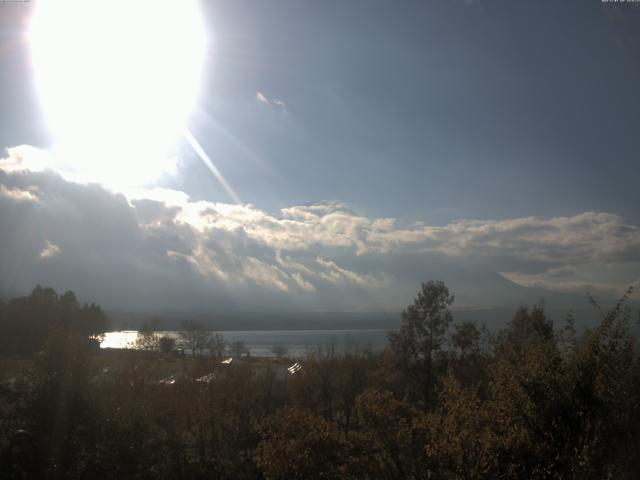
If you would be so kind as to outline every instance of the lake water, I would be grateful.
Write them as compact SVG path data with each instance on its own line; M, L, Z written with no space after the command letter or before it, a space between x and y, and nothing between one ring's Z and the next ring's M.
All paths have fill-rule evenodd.
M281 346L287 349L287 355L293 357L301 357L311 352L326 351L333 348L338 354L348 350L353 351L357 349L361 351L367 349L377 352L383 350L387 343L387 329L359 329L355 330L279 330L257 331L226 331L220 332L224 337L228 345L236 341L242 341L250 351L251 356L275 357L271 350L275 346ZM124 331L107 332L100 348L134 348L138 335L138 331L128 330ZM175 338L179 347L180 337L178 331L160 331L156 333L160 336L169 336Z

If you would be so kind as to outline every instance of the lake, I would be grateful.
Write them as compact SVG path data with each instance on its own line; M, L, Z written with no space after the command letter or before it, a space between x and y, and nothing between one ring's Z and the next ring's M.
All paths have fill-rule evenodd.
M338 353L356 349L360 350L369 349L375 352L383 350L387 343L387 329L356 329L352 330L265 330L243 331L227 331L217 332L223 335L228 345L236 341L242 341L250 351L251 356L275 357L271 350L275 346L281 346L287 349L287 355L293 357L301 357L311 352L325 351L332 348ZM100 348L133 348L138 336L138 331L132 330L107 332ZM175 338L179 347L180 341L179 331L157 331L158 336L169 336Z

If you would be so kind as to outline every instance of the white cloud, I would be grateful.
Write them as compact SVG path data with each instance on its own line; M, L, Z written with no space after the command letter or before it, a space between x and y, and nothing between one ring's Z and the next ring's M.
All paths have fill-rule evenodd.
M387 252L400 248L410 248L422 251L439 251L451 257L472 256L490 258L497 262L567 265L595 262L635 261L640 258L640 227L632 225L627 225L620 216L608 213L587 212L571 217L558 217L547 219L531 217L494 221L464 220L439 227L426 226L413 229L388 230L383 232L371 230L366 247L374 251Z
M325 203L285 208L275 215L254 206L192 201L186 193L164 189L127 191L125 195L111 193L97 185L72 183L35 165L33 174L29 157L10 155L0 161L0 241L6 246L0 254L0 269L8 277L0 279L0 285L21 277L26 288L49 278L64 278L100 292L104 281L122 296L133 295L141 286L153 293L153 301L194 302L180 296L180 291L200 292L204 302L215 302L210 295L252 298L267 294L274 305L286 298L316 299L326 308L332 308L331 302L343 302L344 308L360 307L373 296L379 302L408 301L418 281L449 276L475 292L487 288L488 278L499 288L504 287L489 274L497 272L520 286L537 286L562 291L582 291L591 284L605 292L619 291L631 277L609 276L604 282L584 273L584 265L629 266L640 261L640 228L611 213L587 212L575 216L544 219L532 217L488 221L463 220L442 226L418 224L403 226L395 218L376 218L357 213L340 203ZM25 265L15 258L61 258L65 261Z
M499 265L520 264L524 268L528 262L533 269L538 265L560 266L596 262L617 262L640 260L640 227L627 225L621 217L607 213L587 212L575 216L544 219L532 217L494 221L465 220L442 226L420 226L412 228L395 228L396 220L387 218L370 218L348 211L342 205L330 204L291 207L282 210L282 216L274 216L251 206L233 206L202 203L207 209L207 222L204 227L233 231L241 229L250 239L278 250L308 250L315 247L332 247L350 249L357 255L418 252L441 253L449 257L487 258Z
M270 99L264 94L262 92L258 91L256 93L256 100L260 103L262 103L270 105L281 108L282 109L286 109L287 105L286 104L283 100L274 98Z
M319 257L316 258L316 263L324 269L317 274L322 278L332 283L351 283L366 287L372 287L381 286L382 281L377 281L373 275L359 275L337 265L335 261L329 260Z
M315 292L316 288L309 282L304 279L300 273L293 273L292 272L291 277L296 283L299 288L305 291L311 292Z
M4 185L0 185L0 197L4 197L18 202L34 202L38 200L37 195L32 191L26 190L22 190L18 188L8 188Z
M58 246L52 243L48 240L45 241L45 246L41 251L39 255L41 259L45 259L53 257L59 254L61 250Z
M41 172L48 169L55 170L59 166L55 161L54 157L44 150L26 145L6 148L7 156L0 159L0 169L8 173L20 172L21 171Z

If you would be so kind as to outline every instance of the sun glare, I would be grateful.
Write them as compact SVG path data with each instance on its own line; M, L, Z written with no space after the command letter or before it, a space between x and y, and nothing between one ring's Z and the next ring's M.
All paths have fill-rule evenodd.
M187 116L194 105L199 88L204 49L204 34L197 5L191 0L142 0L130 1L110 0L60 0L37 2L29 34L37 86L46 118L54 138L56 156L77 176L107 184L139 185L157 178L161 173L172 169L171 149L184 129Z

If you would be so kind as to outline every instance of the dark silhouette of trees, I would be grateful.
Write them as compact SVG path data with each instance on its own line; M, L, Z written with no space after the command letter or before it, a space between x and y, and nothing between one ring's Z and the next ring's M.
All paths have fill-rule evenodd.
M138 332L135 344L136 344L136 348L146 351L151 352L160 350L160 337L157 332L156 328L158 323L157 321L152 320L150 321L144 321Z
M553 322L546 315L543 302L529 310L527 306L521 306L516 312L506 329L501 332L497 339L497 348L499 351L506 350L521 349L525 347L529 342L537 340L544 341L551 341L554 337Z
M298 408L288 408L271 416L262 423L260 432L262 438L257 451L257 465L268 479L339 479L344 477L348 455L348 448L346 442L334 424L324 419L311 411Z
M640 350L633 332L627 294L608 312L591 299L600 316L599 324L578 334L572 318L558 331L541 305L517 310L508 325L489 343L485 330L467 322L455 325L447 338L452 296L441 282L428 282L404 315L400 331L392 335L389 349L379 354L354 351L310 354L299 361L303 368L292 374L286 368L290 363L276 359L238 358L223 366L216 357L170 358L138 350L96 351L86 342L87 334L71 315L84 309L71 295L59 297L49 289L38 289L33 296L9 301L1 310L4 329L7 310L35 319L35 312L47 315L45 340L35 353L0 355L0 474L1 478L86 479L255 479L324 478L347 479L572 479L635 478L640 470ZM425 378L429 383L428 399L422 389ZM8 381L5 371L20 372Z
M248 354L249 350L244 342L240 340L235 340L230 346L230 352L233 357L238 357L238 358Z
M487 366L490 361L490 349L493 344L493 338L485 326L478 328L472 321L454 324L454 329L450 336L450 343L451 349L448 353L448 364L449 374L465 387L486 383L487 377Z
M197 355L203 355L205 351L209 348L212 338L212 333L200 322L192 319L188 319L181 322L181 329L179 333L184 346L191 351L193 358Z
M172 353L175 347L176 342L173 337L165 336L159 337L159 349L164 355L168 355Z
M454 296L450 294L448 287L441 281L430 281L422 284L414 303L406 308L402 313L402 322L399 332L390 332L389 337L390 346L401 365L409 375L415 389L415 393L421 397L425 405L433 400L432 393L435 379L434 370L434 356L440 351L445 338L445 334L452 319L452 315L449 307L453 304Z
M227 343L225 339L223 334L219 333L215 333L209 338L208 350L210 354L218 359L222 357L225 353L227 348Z
M366 390L358 397L356 407L359 428L357 442L362 450L360 454L362 458L356 460L366 473L366 478L374 478L378 476L395 479L410 478L426 478L427 474L425 448L427 430L425 430L423 413L411 402L396 399L390 392L374 388Z
M451 337L451 344L455 352L461 357L466 357L470 355L477 354L481 348L480 342L482 333L473 322L464 322L453 326L455 330Z
M73 292L69 291L60 296L51 288L37 285L29 296L14 298L4 305L0 305L0 351L9 352L33 352L42 348L52 328L60 329L70 334L79 335L88 341L92 339L94 347L98 345L100 338L106 331L109 325L108 319L99 307L93 303L81 305Z

